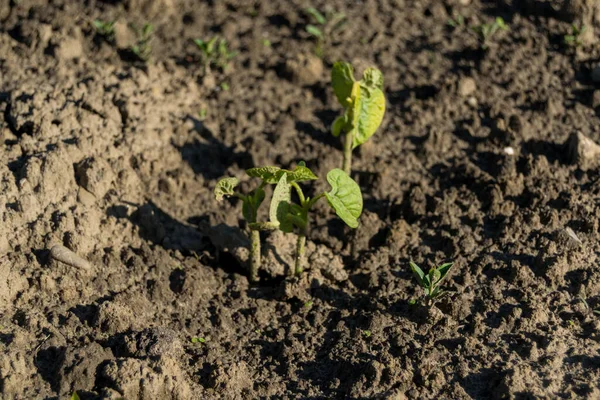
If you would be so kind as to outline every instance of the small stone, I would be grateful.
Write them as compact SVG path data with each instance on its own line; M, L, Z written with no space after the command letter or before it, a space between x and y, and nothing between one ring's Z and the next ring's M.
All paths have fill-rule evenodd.
M477 108L478 104L478 102L476 98L472 96L467 99L467 103L470 107L475 108Z
M511 155L511 156L515 154L514 148L510 147L505 147L504 149L504 153L508 154L506 155Z
M571 162L579 164L583 168L589 167L597 163L600 157L600 146L582 133L578 131L571 135L565 144L567 148L569 158Z
M75 253L69 249L61 245L56 245L51 248L50 252L50 256L55 260L74 267L87 270L91 269L91 264L86 260L79 256Z
M83 53L83 47L80 40L76 38L70 38L61 42L57 47L55 51L55 56L60 60L70 60L81 57Z
M458 84L458 91L459 95L463 97L467 97L471 95L475 92L477 88L476 83L474 79L469 77L465 77L460 80Z
M316 56L309 54L298 54L293 58L286 61L285 68L287 73L292 81L293 82L302 85L312 85L316 83L320 80L323 73L323 64L321 59Z
M97 157L93 157L82 160L76 167L76 175L78 184L99 198L103 197L109 189L114 179L114 175L110 166L106 161Z

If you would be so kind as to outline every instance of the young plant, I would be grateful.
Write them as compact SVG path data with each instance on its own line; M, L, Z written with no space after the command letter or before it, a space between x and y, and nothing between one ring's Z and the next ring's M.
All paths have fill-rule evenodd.
M307 25L305 29L307 33L311 35L316 41L315 54L319 57L323 56L325 46L331 42L331 36L343 26L346 22L345 14L333 11L327 11L323 13L313 7L308 7L305 11L313 21L313 23Z
M480 41L482 49L487 49L491 40L498 31L503 30L508 30L508 26L505 22L502 17L496 17L493 23L486 23L478 25L472 27L472 29L478 37Z
M152 41L154 29L152 24L146 23L141 29L133 28L136 32L137 39L135 44L131 48L132 53L137 56L140 61L146 62L150 59L152 52Z
M332 134L336 137L343 133L344 137L343 171L349 176L351 172L352 150L367 141L375 132L381 124L385 113L386 102L383 90L383 75L377 68L367 68L363 75L363 80L355 81L353 67L347 62L335 62L331 74L332 87L336 96L344 109L344 114L336 119L332 126Z
M109 42L113 42L115 37L115 30L114 26L116 21L111 21L105 22L97 19L93 21L93 25L95 29L97 34L102 37Z
M316 175L301 162L294 171L285 171L273 166L254 172L265 181L277 182L273 195L270 207L270 221L284 232L288 233L297 228L297 238L295 264L293 275L300 275L304 269L306 238L308 230L308 215L313 205L324 196L328 203L345 223L352 228L358 228L358 219L362 212L363 205L362 194L359 186L350 176L340 169L332 169L327 175L327 180L331 187L331 191L322 193L312 198L306 197L298 182L317 179ZM291 199L292 187L298 196L299 204L293 203Z
M465 24L465 20L463 15L459 14L458 14L453 18L449 18L447 22L447 23L450 27L455 28L463 27Z
M223 71L227 68L229 62L237 53L229 50L227 41L223 38L214 37L207 41L200 39L193 39L194 42L201 52L201 60L205 74L210 72L211 66L216 67Z
M428 306L432 306L435 300L440 298L448 292L441 290L440 285L441 283L447 275L454 263L447 263L431 268L426 275L421 268L412 261L409 263L413 273L419 284L425 291Z
M571 33L564 36L564 43L569 46L580 47L583 43L582 37L583 33L587 30L587 26L583 25L579 29L574 23L571 28Z

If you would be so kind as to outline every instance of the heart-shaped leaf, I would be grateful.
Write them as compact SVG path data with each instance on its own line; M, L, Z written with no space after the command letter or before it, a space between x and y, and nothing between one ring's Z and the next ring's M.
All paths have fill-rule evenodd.
M270 221L279 225L279 229L285 232L291 232L293 227L287 216L289 214L291 198L291 186L287 180L287 174L283 174L280 178L273 192L270 208Z
M381 124L385 113L386 104L385 97L381 89L374 87L369 88L365 86L361 86L357 96L354 99L352 115L354 132L353 148L355 148L368 140L376 131Z
M353 69L351 65L346 62L336 62L333 67L331 73L331 79L334 92L340 103L345 108L350 105L350 100L353 85L355 81Z
M214 194L217 201L221 201L224 196L230 196L234 194L234 188L239 184L239 180L234 177L223 178L223 179L219 180L214 190Z
M362 212L363 204L362 194L360 188L356 182L341 169L333 169L327 174L327 179L332 188L330 192L325 193L329 204L335 211L338 216L349 226L353 228L358 228L358 219Z

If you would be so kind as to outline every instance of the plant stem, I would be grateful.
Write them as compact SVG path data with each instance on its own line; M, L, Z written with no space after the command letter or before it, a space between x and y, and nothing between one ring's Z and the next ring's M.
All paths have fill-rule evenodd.
M294 273L297 276L302 275L305 258L306 231L306 226L299 231L297 239L296 254L295 268Z
M350 176L351 173L352 155L353 130L346 133L344 139L343 168L344 172Z
M258 282L258 272L261 262L261 253L260 234L260 230L251 229L251 242L250 265L250 282Z

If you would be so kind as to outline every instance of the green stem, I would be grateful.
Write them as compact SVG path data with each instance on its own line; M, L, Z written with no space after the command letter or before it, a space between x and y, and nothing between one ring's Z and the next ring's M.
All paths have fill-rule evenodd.
M307 210L310 210L315 203L323 197L325 197L325 193L321 193L321 194L311 199L309 199L307 207Z
M351 173L352 155L353 130L351 130L345 134L344 139L343 168L344 172L350 176Z
M250 282L258 282L258 271L260 267L261 261L261 252L260 235L260 231L252 229L251 232L251 242L250 265Z
M292 182L291 184L294 188L296 191L300 200L300 203L303 207L305 203L305 197L302 190L298 184L296 183L298 182Z
M304 269L305 257L306 235L306 226L299 231L297 239L296 252L296 257L294 274L297 276L301 275Z

